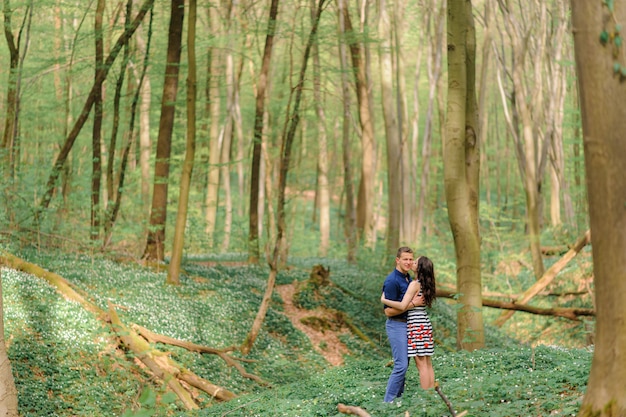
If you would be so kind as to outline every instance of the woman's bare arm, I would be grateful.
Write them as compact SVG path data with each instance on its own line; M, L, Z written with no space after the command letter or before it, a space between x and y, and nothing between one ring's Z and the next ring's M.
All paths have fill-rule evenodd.
M402 300L403 301L395 301L386 299L383 291L381 298L381 302L388 306L403 312L410 308L412 308L416 306L412 301L414 295L418 293L420 288L420 283L416 280L410 283L408 288ZM399 312L395 314L400 314Z

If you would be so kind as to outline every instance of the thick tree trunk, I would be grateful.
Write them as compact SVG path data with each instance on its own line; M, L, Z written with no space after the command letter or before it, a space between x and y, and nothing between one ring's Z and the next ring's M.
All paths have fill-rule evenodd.
M583 136L591 232L593 241L592 250L597 313L596 317L594 354L586 392L578 416L613 417L626 415L626 320L626 228L626 206L623 199L626 194L626 178L623 169L626 159L626 147L624 141L626 134L626 87L624 77L626 65L624 48L613 35L622 35L614 25L626 23L626 4L622 2L603 2L571 0L576 63L581 101ZM604 46L599 39L605 30L608 38Z
M484 347L484 329L481 304L480 243L478 224L478 195L479 151L477 139L476 103L474 87L475 42L471 4L470 0L453 0L448 3L448 117L446 125L446 140L444 146L444 178L450 225L455 244L457 280L460 307L457 314L458 323L457 344L461 349L472 350Z
M168 188L172 134L174 126L180 64L182 35L184 12L184 0L171 0L170 23L168 37L167 62L165 72L157 146L154 175L152 203L150 218L150 226L143 258L149 260L157 260L161 262L164 258L165 232L167 212Z

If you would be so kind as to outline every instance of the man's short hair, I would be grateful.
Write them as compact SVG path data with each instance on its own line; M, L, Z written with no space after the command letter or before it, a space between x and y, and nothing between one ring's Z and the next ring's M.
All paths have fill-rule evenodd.
M401 257L403 253L408 253L413 254L413 250L409 247L405 246L401 247L400 247L397 252L397 256L395 257L399 258Z

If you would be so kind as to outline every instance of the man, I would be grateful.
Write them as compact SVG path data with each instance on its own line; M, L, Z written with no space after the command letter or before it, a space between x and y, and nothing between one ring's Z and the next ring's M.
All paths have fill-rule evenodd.
M396 310L388 306L384 306L385 312L388 317L386 321L386 331L390 343L394 364L394 368L389 378L384 399L385 402L391 402L403 394L405 382L405 377L409 362L408 357L407 326L407 312ZM383 291L386 299L397 301L401 301L407 290L410 280L409 272L414 261L412 249L408 247L399 247L395 261L397 267L386 278L383 285Z

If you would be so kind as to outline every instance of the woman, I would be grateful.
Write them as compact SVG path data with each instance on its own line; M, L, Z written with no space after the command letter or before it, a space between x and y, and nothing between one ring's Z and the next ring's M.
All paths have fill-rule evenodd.
M426 389L434 388L435 380L431 357L434 353L434 345L431 322L426 311L426 307L431 307L436 297L436 289L433 262L428 258L422 255L413 264L413 269L416 278L410 283L402 301L387 300L383 293L380 300L388 306L401 311L408 310L407 325L408 349L408 356L414 358L420 376L421 388ZM418 302L419 298L423 296L423 303Z

